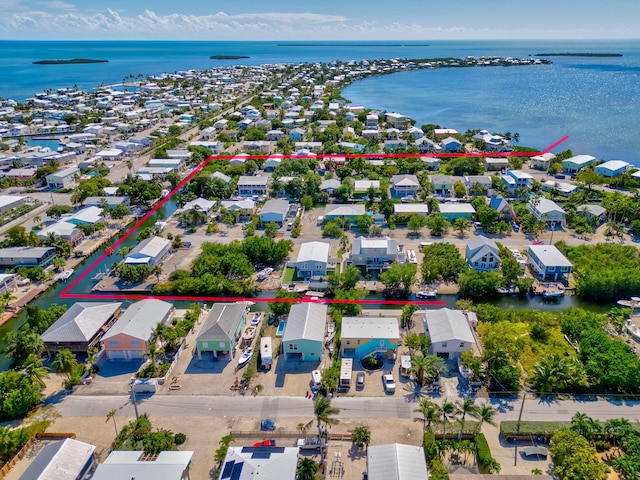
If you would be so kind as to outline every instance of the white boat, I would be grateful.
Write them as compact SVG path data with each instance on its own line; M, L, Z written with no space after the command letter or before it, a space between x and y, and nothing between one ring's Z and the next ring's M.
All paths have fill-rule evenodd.
M61 281L65 281L69 279L72 275L74 273L74 269L72 268L62 272L59 278Z
M261 316L259 313L255 313L251 321L251 325L254 326L258 325L259 324L261 320Z
M546 299L557 299L563 296L564 294L564 290L556 289L551 289L547 290L544 290L542 294L543 298Z
M161 192L161 198L165 198L168 194L169 196L170 190L166 189L165 189L164 188Z
M238 361L238 368L240 368L247 364L251 358L252 354L252 348L248 347L239 358Z
M264 280L269 277L274 270L273 268L268 267L258 272L257 276L257 280Z
M438 291L436 290L428 290L426 291L420 291L416 293L416 297L419 299L434 299L438 296Z

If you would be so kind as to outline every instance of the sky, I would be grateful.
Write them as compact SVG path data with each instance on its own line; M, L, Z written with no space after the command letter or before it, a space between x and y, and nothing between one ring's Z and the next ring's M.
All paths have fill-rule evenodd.
M444 40L467 39L619 39L640 38L640 0L459 0L452 2L437 0L404 0L397 2L386 0L238 0L226 2L214 0L0 0L0 39L11 40L336 40Z

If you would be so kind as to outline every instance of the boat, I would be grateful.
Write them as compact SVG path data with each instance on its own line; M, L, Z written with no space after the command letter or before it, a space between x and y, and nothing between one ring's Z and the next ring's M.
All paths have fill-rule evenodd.
M164 188L161 192L161 198L164 198L169 195L170 191L171 190L165 189Z
M255 313L253 319L252 317L251 324L252 326L256 326L260 323L261 319L261 315L259 313Z
M101 281L102 279L110 274L111 270L106 268L104 269L106 270L97 272L92 278L93 281Z
M72 275L74 273L74 269L72 268L62 272L59 278L60 281L65 281L69 279Z
M564 295L564 290L556 289L547 289L542 292L542 295L543 299L558 299Z
M519 288L516 286L510 286L508 287L501 287L497 288L498 293L505 294L515 294L519 293Z
M420 291L416 293L416 297L419 299L434 299L438 296L438 291L436 290L427 290L425 291Z
M255 337L256 329L255 327L251 326L246 328L244 332L242 337L245 342L249 342Z
M253 348L249 347L248 348L244 350L243 354L239 357L238 362L238 368L240 368L247 364L251 358L252 354L252 349Z
M274 270L273 268L268 267L258 272L257 276L257 280L264 280L269 277Z
M618 305L636 310L636 309L640 309L640 297L631 297L630 300L618 300L617 303Z

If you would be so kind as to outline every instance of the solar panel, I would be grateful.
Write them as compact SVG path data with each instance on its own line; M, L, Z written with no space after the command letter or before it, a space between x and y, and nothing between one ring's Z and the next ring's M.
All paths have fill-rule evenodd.
M269 459L272 453L270 450L266 450L257 451L253 452L251 456L252 459Z
M230 478L233 470L235 461L231 460L225 464L221 477L221 480L224 479Z
M239 480L240 478L243 466L243 462L239 462L234 465L232 474L231 475L231 480Z

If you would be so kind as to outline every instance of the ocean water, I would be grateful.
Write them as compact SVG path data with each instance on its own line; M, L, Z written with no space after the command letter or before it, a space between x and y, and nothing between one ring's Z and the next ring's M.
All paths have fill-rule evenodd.
M576 153L591 154L603 159L621 159L640 166L640 41L579 42L561 41L515 41L333 42L182 42L62 41L50 42L0 41L0 97L22 100L47 89L77 86L83 89L90 89L101 84L113 84L135 77L192 69L205 69L221 65L244 64L325 62L389 58L416 58L482 56L492 55L522 57L548 52L589 52L622 53L623 57L552 57L553 65L528 67L422 70L372 78L356 82L344 90L344 96L367 107L401 112L415 118L419 124L433 123L463 131L472 128L485 128L493 132L519 132L521 144L543 149L565 135L570 139L558 149L570 148ZM104 58L110 63L63 65L32 65L37 59ZM234 60L210 60L210 55L248 55L250 59Z

